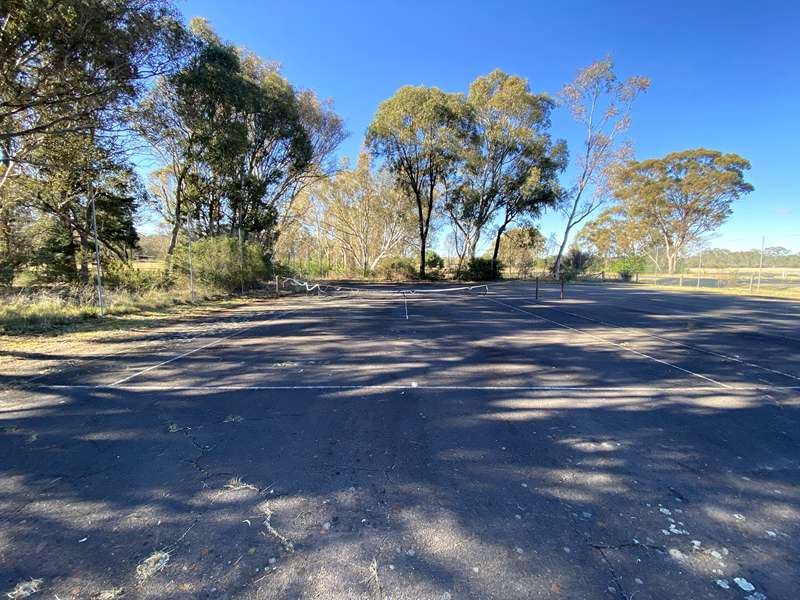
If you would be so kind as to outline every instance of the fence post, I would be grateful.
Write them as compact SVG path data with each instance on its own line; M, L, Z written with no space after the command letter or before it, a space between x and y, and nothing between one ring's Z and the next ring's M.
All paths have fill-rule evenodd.
M560 280L561 287L561 291L560 298L563 300L565 296L564 292L565 290L565 281L563 275Z
M536 279L535 288L535 299L538 300L539 296L539 278L537 275Z
M679 276L679 287L683 287L683 273L680 273Z
M751 272L750 276L749 287L749 294L752 294L753 290L754 275L755 274Z
M275 293L276 297L279 297L280 296L279 285L279 276L277 275L275 275Z

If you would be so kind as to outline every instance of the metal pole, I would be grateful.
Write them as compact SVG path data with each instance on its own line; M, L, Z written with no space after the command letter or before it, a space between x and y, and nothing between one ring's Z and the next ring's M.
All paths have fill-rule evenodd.
M758 274L757 292L758 290L760 293L760 288L762 276L763 261L765 242L765 237L762 233L762 240L759 265Z
M193 225L191 217L189 213L187 222L188 232L187 231L188 245L188 263L189 269L191 302L195 304L195 288L193 272L192 244L193 232Z
M275 291L276 297L279 297L280 296L279 285L279 276L277 275L275 275Z
M539 296L539 278L537 275L536 279L535 290L535 299L538 300Z
M243 244L242 229L239 225L238 234L239 232L240 268L240 274L241 290L242 296L244 293L244 265Z
M563 301L564 297L564 292L565 282L563 276L562 276L560 280L561 286L561 293L560 297Z
M96 213L96 205L94 184L92 180L90 183L90 191L92 207L92 220L95 249L96 269L97 284L99 311L99 317L104 318L104 300L103 291L102 274L99 253L99 244L97 232Z
M702 269L702 261L703 251L701 248L699 259L699 263L696 288L700 288L700 280Z

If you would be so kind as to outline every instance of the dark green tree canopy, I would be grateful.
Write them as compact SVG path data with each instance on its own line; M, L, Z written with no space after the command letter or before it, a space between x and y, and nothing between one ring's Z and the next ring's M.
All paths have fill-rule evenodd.
M733 202L755 188L744 180L744 172L750 168L750 162L737 155L702 148L668 154L664 158L630 162L616 172L612 183L615 196L619 203L619 212L626 221L637 224L639 230L658 237L666 248L670 272L674 271L677 256L690 243L696 241L703 235L717 229L731 215Z

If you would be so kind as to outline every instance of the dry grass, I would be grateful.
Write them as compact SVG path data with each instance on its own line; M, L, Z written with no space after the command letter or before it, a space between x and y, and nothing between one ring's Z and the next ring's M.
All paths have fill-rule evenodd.
M162 570L166 566L170 559L170 554L165 551L156 551L146 558L137 566L136 573L140 581L143 581L151 577Z
M9 592L5 595L10 599L15 600L26 598L40 591L43 580L41 579L31 579L31 580L19 583Z
M94 287L75 287L25 289L0 299L0 334L12 335L45 333L69 329L83 322L97 322L100 312ZM119 290L108 290L104 295L104 317L115 317L160 312L183 306L192 306L191 292L187 289L158 290L154 289L137 294ZM212 289L196 290L194 305L203 305L219 297Z

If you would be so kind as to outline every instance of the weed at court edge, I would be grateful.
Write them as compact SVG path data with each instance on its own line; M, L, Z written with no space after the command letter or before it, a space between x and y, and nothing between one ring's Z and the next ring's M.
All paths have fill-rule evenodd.
M146 558L137 566L136 573L140 581L144 581L160 571L166 566L170 559L170 554L165 551L156 551Z
M251 484L244 482L241 477L237 476L231 478L225 486L224 485L225 489L234 490L238 490L247 489L258 492L258 488Z
M14 600L26 598L40 591L43 580L41 579L32 579L28 581L19 583L9 592L5 595L10 599Z

